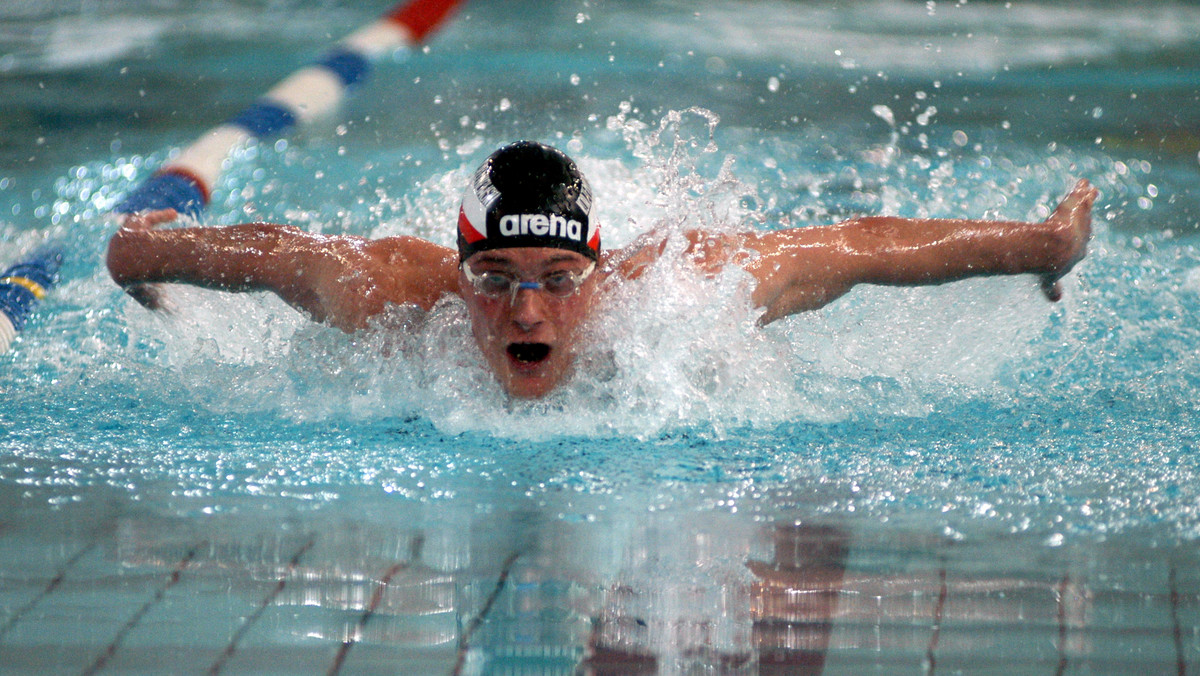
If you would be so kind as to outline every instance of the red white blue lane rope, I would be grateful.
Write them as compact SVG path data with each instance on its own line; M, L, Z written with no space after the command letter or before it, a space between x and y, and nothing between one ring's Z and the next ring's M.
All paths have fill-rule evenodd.
M114 210L117 214L130 214L144 211L171 208L182 214L197 218L207 205L226 158L233 149L253 138L264 140L280 136L296 127L326 116L340 104L348 89L367 76L373 62L384 56L417 46L433 31L442 25L462 0L410 0L399 5L380 19L361 28L338 42L320 58L281 81L256 102L231 119L206 133L129 194Z

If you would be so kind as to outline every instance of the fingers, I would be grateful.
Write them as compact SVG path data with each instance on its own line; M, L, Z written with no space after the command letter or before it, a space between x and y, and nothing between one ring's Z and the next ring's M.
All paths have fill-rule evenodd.
M1092 185L1088 179L1084 178L1079 180L1074 187L1072 192L1082 192L1089 206L1095 201L1099 194L1099 190Z
M1068 218L1089 232L1091 227L1091 212L1094 204L1099 195L1099 191L1086 179L1081 179L1076 184L1068 196L1063 199L1069 213Z
M1093 205L1099 194L1098 190L1092 186L1087 179L1080 179L1060 202L1049 220L1059 220L1075 224L1090 223L1090 213Z
M1082 178L1077 181L1069 192L1071 196L1077 195L1083 199L1094 199L1098 194L1098 190L1092 185L1088 179Z

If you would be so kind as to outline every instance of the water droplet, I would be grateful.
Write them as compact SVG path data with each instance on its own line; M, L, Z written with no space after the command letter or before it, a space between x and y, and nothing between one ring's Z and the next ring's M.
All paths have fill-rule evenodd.
M895 120L893 112L887 105L876 105L871 108L873 114L886 122L890 126L895 126Z

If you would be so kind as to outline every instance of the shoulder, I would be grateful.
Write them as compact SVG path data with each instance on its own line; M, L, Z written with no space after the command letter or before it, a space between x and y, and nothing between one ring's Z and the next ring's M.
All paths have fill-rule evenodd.
M453 269L457 267L457 254L455 250L417 237L407 236L395 236L366 241L363 246L364 253L384 265L405 268L416 265L429 270Z
M313 316L349 332L366 327L371 317L381 314L391 305L414 305L429 311L445 294L457 292L456 253L452 250L414 237L393 237L371 240L354 237L335 237L326 239L321 264L313 271L310 282L294 294L296 303L308 309Z
M371 288L365 291L379 302L401 304L415 304L427 309L431 308L444 294L457 292L458 276L457 251L419 238L408 236L398 236L366 241L363 245L362 252L370 262L371 272Z

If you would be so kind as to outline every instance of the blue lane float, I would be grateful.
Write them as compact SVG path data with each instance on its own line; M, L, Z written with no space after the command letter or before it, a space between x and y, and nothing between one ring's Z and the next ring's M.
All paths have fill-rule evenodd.
M57 281L57 274L63 259L61 250L54 247L44 247L27 256L0 274L0 352L7 351L37 305Z
M285 135L298 127L327 116L341 103L348 89L368 77L372 64L385 56L411 50L445 22L463 0L412 0L396 6L389 13L340 40L311 64L293 73L240 113L202 136L130 193L113 211L122 216L147 211L171 208L186 216L197 218L207 205L228 156L237 147L253 139L270 140Z

